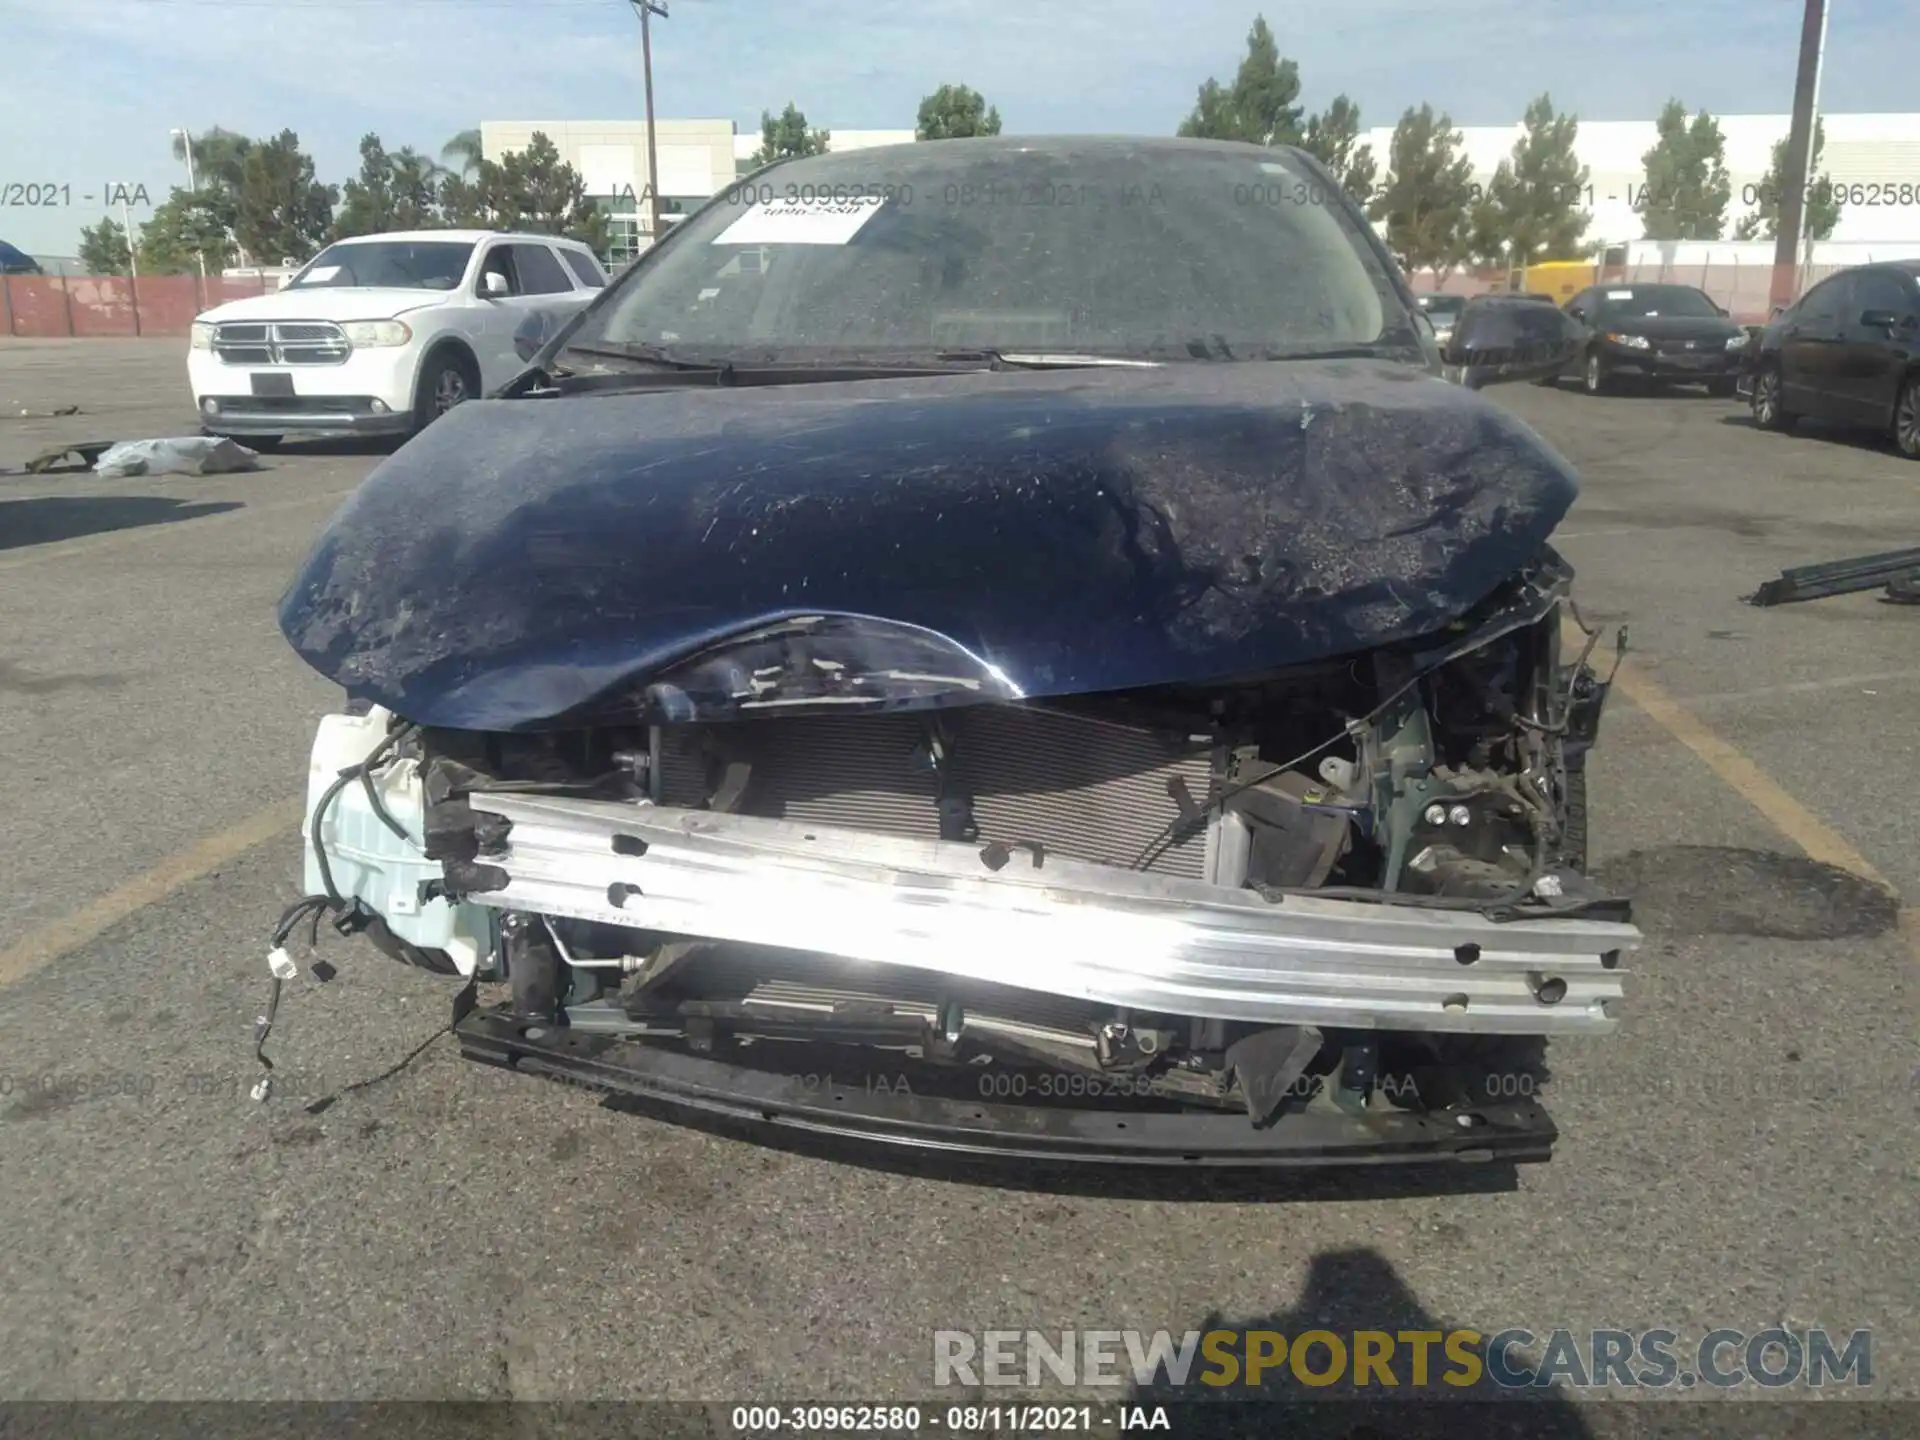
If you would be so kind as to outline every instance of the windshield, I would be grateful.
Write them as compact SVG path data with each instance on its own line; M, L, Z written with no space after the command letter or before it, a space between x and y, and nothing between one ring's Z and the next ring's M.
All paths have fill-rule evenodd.
M1427 295L1418 297L1421 308L1432 318L1456 318L1464 308L1467 297L1451 295Z
M1146 359L1242 359L1418 343L1384 264L1362 233L1363 221L1289 152L1174 142L955 140L824 155L772 168L737 184L676 229L581 326L571 346L662 346L679 357L811 359L972 349Z
M1609 319L1674 317L1679 318L1714 318L1720 313L1704 292L1685 286L1640 286L1604 292L1600 313Z
M473 242L443 241L347 241L325 248L286 288L351 288L382 287L451 290L458 286L474 248Z

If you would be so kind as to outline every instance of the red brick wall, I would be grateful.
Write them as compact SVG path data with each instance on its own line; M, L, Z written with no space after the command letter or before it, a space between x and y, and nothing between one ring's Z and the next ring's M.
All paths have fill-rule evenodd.
M189 275L145 276L0 277L0 334L19 337L186 336L195 315L220 304L265 293L268 285L264 279L227 279Z

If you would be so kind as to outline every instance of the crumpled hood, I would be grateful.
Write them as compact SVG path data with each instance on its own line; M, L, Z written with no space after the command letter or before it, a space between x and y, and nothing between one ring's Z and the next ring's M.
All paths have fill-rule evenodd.
M1429 634L1471 607L1539 551L1576 496L1575 473L1533 430L1486 400L1414 368L1381 362L1190 363L1160 369L995 373L768 388L720 388L467 403L383 462L335 516L281 602L281 628L298 653L324 675L420 724L479 730L536 729L733 633L790 616L853 613L926 627L984 657L1031 698L1214 679L1314 660Z

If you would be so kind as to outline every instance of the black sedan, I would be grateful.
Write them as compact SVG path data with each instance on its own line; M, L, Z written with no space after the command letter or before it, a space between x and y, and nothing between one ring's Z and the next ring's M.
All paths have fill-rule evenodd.
M1902 455L1920 460L1920 260L1857 267L1839 272L1815 286L1764 330L1748 359L1740 383L1741 393L1749 397L1756 422L1764 429L1785 431L1803 416L1890 433Z
M1586 394L1605 394L1620 378L1655 384L1703 384L1712 395L1732 396L1749 335L1716 302L1696 287L1674 284L1629 284L1592 286L1571 298L1564 310L1586 330L1577 373Z

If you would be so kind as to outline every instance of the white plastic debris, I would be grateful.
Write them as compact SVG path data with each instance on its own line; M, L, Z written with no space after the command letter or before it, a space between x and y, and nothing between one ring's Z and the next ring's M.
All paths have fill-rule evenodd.
M275 977L283 981L295 979L298 974L298 966L284 947L276 947L270 952L269 959L270 970Z
M205 475L257 469L257 453L226 437L180 437L121 442L110 447L92 467L95 474L113 477L174 474Z

